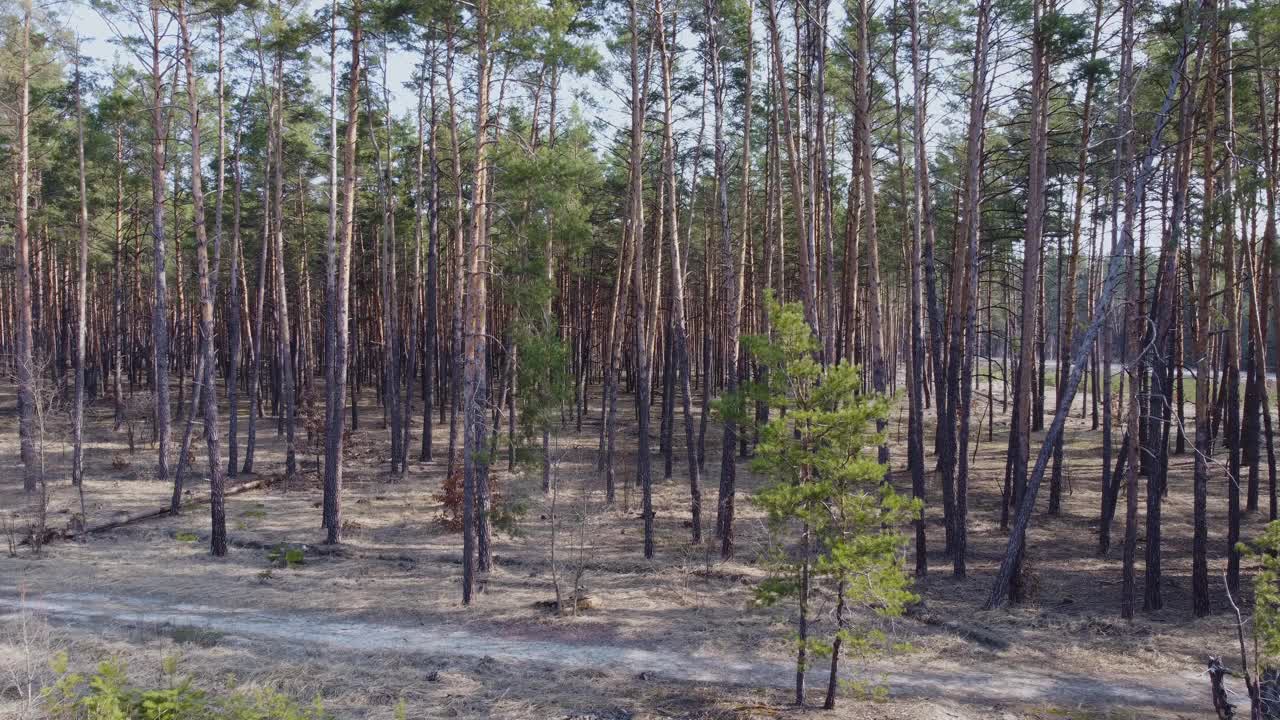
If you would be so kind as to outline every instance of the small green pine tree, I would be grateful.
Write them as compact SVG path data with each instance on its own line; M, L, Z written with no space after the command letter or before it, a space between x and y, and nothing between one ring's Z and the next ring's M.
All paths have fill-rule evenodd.
M1257 661L1263 669L1280 667L1280 520L1269 524L1263 534L1250 545L1240 544L1239 548L1244 556L1258 560L1259 569L1253 581L1254 599L1254 638L1258 654Z
M769 560L771 575L756 588L756 601L767 606L791 599L798 603L796 702L803 705L805 673L811 656L830 656L831 672L825 705L834 707L841 648L865 657L889 646L885 620L901 615L905 607L916 600L905 564L906 535L901 530L920 514L920 503L897 494L885 478L886 467L865 451L884 441L876 431L876 420L886 418L889 405L884 397L862 392L859 368L844 361L824 368L816 357L819 345L798 304L778 304L770 293L767 300L773 335L744 339L746 349L767 371L764 382L747 386L742 393L721 403L721 413L733 413L744 423L752 419L745 410L762 400L771 408L771 417L758 427L760 442L752 468L768 480L754 500L767 514L774 541ZM818 593L835 599L836 623L829 633L814 635L809 606Z
M1250 669L1249 650L1245 634L1246 621L1237 598L1226 588L1227 596L1237 620L1236 639L1239 644L1241 667L1237 675L1242 676L1246 686L1251 708L1250 717L1272 717L1272 713L1280 704L1280 521L1272 521L1263 533L1250 544L1238 543L1237 550L1246 558L1257 561L1259 568L1253 579L1252 660L1253 670ZM1224 669L1220 659L1210 657L1210 673L1214 680L1215 709L1221 710L1219 703L1227 704L1227 699L1220 686Z

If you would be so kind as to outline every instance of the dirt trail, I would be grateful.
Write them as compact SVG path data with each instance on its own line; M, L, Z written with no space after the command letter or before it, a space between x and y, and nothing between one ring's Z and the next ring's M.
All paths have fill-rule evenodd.
M98 633L104 624L197 627L250 643L281 643L298 647L317 645L364 653L395 653L451 657L492 658L498 661L545 664L632 676L643 673L651 677L708 684L789 687L794 679L794 666L756 659L702 656L664 647L644 648L518 638L509 630L488 633L456 629L442 624L401 625L315 616L292 616L264 613L252 609L169 603L149 598L89 593L53 593L21 600L15 588L0 587L0 620L24 608L80 631ZM1153 682L1151 678L1123 677L1100 678L1056 672L1044 667L1019 669L993 664L964 670L912 667L873 678L885 680L895 695L985 705L1001 703L1138 710L1142 709L1202 713L1207 706L1207 685L1201 674L1189 671ZM813 682L825 683L824 668L813 668Z

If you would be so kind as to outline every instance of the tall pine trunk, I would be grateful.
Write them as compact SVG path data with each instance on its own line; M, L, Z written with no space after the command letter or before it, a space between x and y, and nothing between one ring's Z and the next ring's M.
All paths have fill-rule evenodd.
M702 536L701 510L702 504L700 469L695 441L695 423L692 407L692 392L688 328L685 303L684 278L678 219L678 179L676 174L673 117L672 66L671 49L666 36L663 0L656 0L655 11L656 25L662 68L664 115L662 158L666 197L665 207L672 281L671 298L673 357L676 367L663 370L677 375L685 430L686 450L689 470L691 543L701 544Z
M151 110L152 139L151 146L152 163L151 170L153 257L153 314L152 319L154 418L157 446L156 479L167 482L169 475L170 414L168 377L169 371L169 335L167 301L167 258L165 230L165 186L164 177L166 157L165 145L168 127L165 111L163 69L160 44L163 36L160 24L160 0L151 0L150 8L151 26L151 83L153 106Z
M489 98L491 66L488 50L488 0L477 0L474 10L477 68L476 141L471 221L472 234L467 253L463 396L464 470L463 534L463 604L469 604L472 599L476 566L483 572L487 570L487 512L486 481L487 465L484 459L488 419L485 407L487 362L487 226L485 219L488 184L488 162Z
M78 230L76 308L75 388L74 392L72 482L80 490L82 523L88 521L84 516L83 495L83 421L85 398L85 372L87 329L87 299L89 234L88 203L87 198L81 78L79 58L79 42L77 38L75 60L75 103L77 138L79 209L77 218Z
M327 543L340 543L342 530L341 505L343 458L345 426L344 398L347 384L350 295L350 266L355 217L357 132L362 30L360 0L354 0L351 10L350 28L352 55L346 110L347 114L343 150L343 179L341 219L327 246L326 291L330 304L326 317L331 369L327 377L327 423L325 452L326 456L323 507L323 525L327 531ZM336 184L336 62L331 62L331 138L330 187ZM332 26L331 53L336 53L336 18ZM335 217L335 209L331 204L330 212L331 226Z
M214 341L214 290L211 282L202 179L201 133L199 119L198 95L192 46L185 3L177 0L176 11L183 48L182 61L185 69L187 92L187 108L191 118L191 159L192 165L191 188L193 211L193 222L197 244L197 269L200 294L200 327L202 352L199 373L193 380L204 385L212 381L215 360ZM203 396L203 412L210 484L211 528L211 553L222 557L227 552L223 477L222 472L216 394L211 387L206 387L201 395L192 394L193 410ZM220 158L221 162L221 137L219 137ZM219 177L219 195L222 188Z

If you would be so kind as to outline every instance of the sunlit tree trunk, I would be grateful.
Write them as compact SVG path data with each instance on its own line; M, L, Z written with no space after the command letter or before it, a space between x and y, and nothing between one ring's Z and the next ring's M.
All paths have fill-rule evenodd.
M152 161L151 174L154 296L152 321L154 413L158 457L155 477L162 482L169 479L170 414L168 377L169 369L169 335L167 301L167 254L164 228L165 216L165 186L164 177L166 158L165 144L168 128L164 101L164 85L161 46L162 32L160 22L161 7L159 0L151 0L150 8L151 26L151 89Z
M859 42L855 92L858 109L856 114L858 145L861 156L860 166L863 204L864 237L868 259L868 310L870 339L868 343L872 389L881 395L887 392L885 329L882 317L880 264L879 253L871 128L870 52L870 23L872 19L872 8L870 0L859 0L859 15L858 22ZM879 447L878 460L882 465L890 461L887 441ZM877 430L882 433L886 424L883 419L877 419Z
M341 506L343 453L345 428L344 397L347 384L350 298L350 270L354 227L357 171L356 161L362 30L360 0L354 0L350 14L351 60L346 111L347 115L343 148L343 178L341 218L336 230L336 238L328 247L327 280L328 292L331 303L327 315L328 335L332 335L331 377L327 379L327 408L326 461L323 508L323 525L327 531L327 542L331 544L341 541L342 525ZM331 136L336 138L336 63L331 62ZM330 185L336 185L336 146L331 143ZM336 37L331 39L331 52L336 51ZM334 210L331 206L329 218L334 219ZM331 30L336 34L336 20Z
M467 299L465 311L465 361L463 390L464 436L464 494L463 603L471 603L476 566L483 572L488 569L487 500L485 491L487 467L484 458L488 414L485 406L486 390L487 320L487 284L489 268L486 262L488 238L485 218L488 184L489 91L491 68L488 46L489 0L477 0L475 7L475 50L477 61L476 141L471 223L472 235L467 252Z
M701 509L702 505L700 469L695 441L695 421L692 408L692 385L688 341L688 328L685 304L684 277L678 218L678 179L675 167L671 47L667 40L663 0L656 0L655 9L656 31L659 43L663 87L664 115L662 158L664 178L667 187L665 207L672 282L671 292L673 357L677 367L665 370L677 373L685 431L686 451L688 456L691 518L691 542L697 545L702 541Z
M85 398L85 374L87 327L87 303L89 228L81 80L79 48L79 41L77 37L75 52L75 103L77 138L79 209L77 218L78 232L76 306L77 311L74 404L72 424L73 436L72 484L81 488L80 496L83 502L83 450L84 434L83 421ZM82 505L82 522L88 521L83 515L84 509Z
M1209 370L1212 361L1209 352L1212 286L1213 225L1211 211L1215 203L1216 143L1217 122L1216 109L1220 57L1216 10L1209 0L1206 24L1212 48L1202 102L1205 131L1203 152L1203 178L1202 205L1206 209L1204 221L1201 226L1197 286L1197 311L1195 357L1197 363L1195 457L1193 501L1192 593L1194 610L1198 616L1211 612L1207 553L1208 547L1207 498L1210 466L1213 449Z
M185 69L187 92L187 108L191 118L191 159L192 165L191 186L193 221L197 244L197 267L200 295L201 368L193 378L197 383L206 384L216 376L212 369L215 361L214 340L214 291L211 285L202 178L201 132L199 119L198 90L194 66L194 55L184 0L177 0L176 11L183 46L182 61ZM211 387L192 397L193 410L203 396L204 420L210 482L211 530L211 553L216 556L223 556L227 552L223 481L216 396ZM221 136L219 142L221 161Z

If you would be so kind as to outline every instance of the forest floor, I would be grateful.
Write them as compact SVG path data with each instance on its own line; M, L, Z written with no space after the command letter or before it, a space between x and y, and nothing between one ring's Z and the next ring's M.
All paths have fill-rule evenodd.
M273 686L305 701L317 696L340 718L392 718L401 702L408 717L592 718L706 718L799 717L792 706L792 607L758 608L751 601L768 535L761 515L748 499L759 481L739 464L738 555L720 563L712 545L689 544L687 476L679 417L672 477L662 481L662 457L654 454L657 558L643 560L631 427L623 417L616 504L607 508L594 462L599 416L587 417L579 433L569 424L552 441L557 494L545 497L537 470L507 472L505 458L494 471L503 506L517 512L512 530L495 535L495 566L470 609L460 605L460 541L441 519L440 492L449 427L435 426L436 462L413 462L402 478L387 473L387 435L372 395L363 398L346 465L343 545L325 547L319 523L321 490L314 451L299 452L302 477L283 483L283 445L273 417L260 419L257 466L269 486L227 497L230 554L221 560L208 556L208 507L194 502L183 514L130 523L79 541L55 541L36 555L27 546L0 560L0 718L18 714L16 668L64 648L82 670L109 656L125 660L135 678L155 678L165 657L180 653L182 669L203 686ZM1203 662L1208 654L1236 658L1235 625L1220 580L1213 583L1217 614L1194 620L1190 605L1191 455L1174 456L1164 514L1164 609L1119 619L1121 507L1110 554L1096 554L1100 433L1076 415L1068 430L1066 489L1060 516L1036 515L1029 538L1030 598L1011 610L981 611L1007 537L998 527L1006 425L996 415L994 442L981 433L971 486L969 577L955 580L941 549L940 504L928 505L931 574L917 584L924 602L894 626L894 637L912 646L885 659L844 658L845 677L888 686L888 699L860 702L847 690L834 718L1200 718L1212 713ZM85 502L90 526L167 505L172 485L153 480L154 450L136 427L137 449L129 452L126 432L113 433L109 401L88 409ZM25 528L31 510L22 491L11 387L1 392L0 523ZM69 482L70 438L64 418L54 415L46 431L50 527L67 528L81 505ZM1210 479L1211 572L1225 566L1225 472ZM558 616L545 607L555 596L550 551L554 531L557 576L566 595L579 571L592 606L572 616ZM714 519L720 434L714 423L708 432L703 525ZM905 418L899 412L888 429L895 461L905 454ZM810 703L820 704L827 667L820 660L810 674ZM1262 528L1266 511L1246 516L1246 540ZM196 471L188 482L191 500L208 493ZM832 604L822 599L815 611L827 630ZM20 628L34 623L47 630L23 642ZM203 470L203 442L193 443L196 470ZM301 550L302 563L283 562L286 549ZM1139 598L1145 533L1139 528ZM300 419L298 448L309 447ZM174 455L182 433L175 422Z

